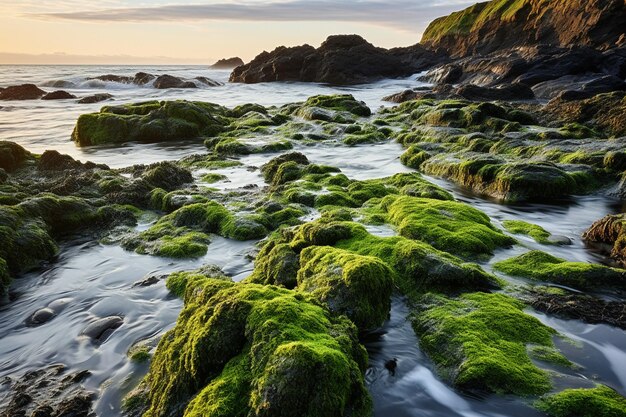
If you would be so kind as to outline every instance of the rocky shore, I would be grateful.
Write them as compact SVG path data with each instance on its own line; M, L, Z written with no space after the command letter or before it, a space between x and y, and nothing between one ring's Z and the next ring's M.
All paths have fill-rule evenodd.
M575 360L564 334L539 314L626 329L626 219L624 213L600 213L579 240L605 254L603 263L572 261L553 254L553 249L571 246L572 240L520 219L500 222L425 177L445 178L473 195L507 204L570 202L583 195L621 200L626 197L626 67L623 1L491 0L433 22L417 46L384 50L355 35L329 37L320 47L278 48L232 70L231 82L300 81L347 85L419 73L433 85L388 96L396 105L376 110L348 94L315 96L275 108L252 103L231 107L198 101L168 100L109 106L78 117L71 137L77 146L121 146L129 142L156 143L183 140L201 143L206 152L167 162L117 169L78 160L51 150L38 155L11 141L0 141L0 296L10 303L12 281L58 256L60 244L80 235L145 256L164 257L176 262L205 256L216 238L257 242L252 272L239 283L215 265L175 272L163 277L170 294L185 303L174 327L159 336L158 346L137 342L128 356L147 363L148 372L123 399L122 410L128 416L160 417L293 416L324 417L372 415L372 399L366 387L367 354L363 336L384 325L390 316L392 296L400 294L407 300L411 325L438 378L465 395L485 399L506 398L553 417L620 417L626 415L626 398ZM24 375L20 381L0 381L10 393L1 415L89 416L94 395L79 386L87 373L68 374L62 366ZM356 158L360 148L393 141L403 146L397 157L410 170L381 178L354 179L336 166L317 164L305 155L306 146L352 147ZM265 183L222 189L211 186L229 178L217 170L241 166L244 155L265 156L255 168ZM132 77L103 75L100 80L152 85L156 88L190 88L194 81L142 73ZM91 322L81 334L100 344L126 324L122 316L107 316ZM46 92L33 85L0 90L0 99L41 99ZM55 318L57 311L49 305L34 313L24 325L40 326ZM161 278L151 277L134 285L155 286ZM375 233L375 227L387 227L392 233ZM68 393L61 402L55 392Z

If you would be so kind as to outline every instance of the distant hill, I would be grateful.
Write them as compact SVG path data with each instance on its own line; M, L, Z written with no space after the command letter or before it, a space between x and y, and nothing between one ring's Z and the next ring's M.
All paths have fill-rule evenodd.
M494 0L476 4L466 9L435 20L430 24L423 35L422 42L425 46L445 49L453 56L464 56L476 53L489 53L504 48L542 44L548 44L560 46L587 46L600 49L605 49L626 44L626 0Z

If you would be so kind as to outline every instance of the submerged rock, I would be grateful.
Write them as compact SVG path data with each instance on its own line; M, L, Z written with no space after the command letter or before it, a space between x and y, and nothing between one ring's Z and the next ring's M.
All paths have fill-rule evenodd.
M154 87L158 89L183 88L197 88L196 84L189 81L185 81L180 78L165 74L157 77L153 84Z
M78 99L78 103L83 104L90 104L99 102L113 99L114 98L112 94L106 93L98 93L96 94L84 97L79 100Z
M88 325L80 334L86 336L98 343L102 343L106 341L106 340L114 330L120 327L124 322L123 318L119 316L112 316L103 318L97 320Z
M59 90L60 91L56 91L48 93L41 98L43 100L59 100L70 99L74 99L77 97L76 96L65 91Z
M34 84L24 84L17 86L11 86L7 87L0 91L0 100L29 100L40 99L47 93L40 89Z

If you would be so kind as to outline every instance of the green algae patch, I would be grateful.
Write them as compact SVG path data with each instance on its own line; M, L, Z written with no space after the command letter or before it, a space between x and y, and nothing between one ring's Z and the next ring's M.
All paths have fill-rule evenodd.
M509 246L515 243L514 239L506 235L492 225L488 216L482 212L466 204L456 202L400 196L387 198L382 201L381 206L388 214L389 221L398 228L400 235L409 238L423 241L438 249L463 257L468 257L491 254L496 248Z
M542 398L535 404L537 408L545 412L552 417L621 417L626 415L626 399L609 387L601 385L590 389L569 389L556 394L550 395Z
M493 268L509 275L522 277L581 288L595 288L601 286L612 286L623 287L626 283L626 271L595 264L580 262L570 262L553 256L541 251L532 251L524 254L495 264Z
M255 260L255 267L251 276L246 279L250 282L267 285L277 285L292 289L296 287L297 283L297 275L299 268L299 257L289 244L280 242L275 239L269 239L262 247Z
M577 366L568 359L559 351L555 347L543 346L537 345L539 346L530 346L528 349L529 354L533 359L569 368L574 368Z
M284 109L294 114L307 120L313 120L340 123L354 123L354 116L361 117L368 117L372 114L370 109L362 102L355 99L352 95L347 94L345 95L321 95L309 97L304 103L288 106Z
M228 109L211 103L180 101L156 101L115 106L105 106L97 113L81 115L78 119L71 138L80 146L130 142L134 141L145 142L160 142L176 140L197 138L203 136L211 137L225 130L228 120L225 116Z
M161 218L149 229L125 240L123 244L125 248L134 250L140 253L176 258L190 258L202 256L207 253L207 246L210 242L209 234L217 234L224 237L242 241L262 238L267 235L268 230L251 216L242 216L234 214L217 202L210 201L205 203L198 203L186 205Z
M5 141L0 141L0 168L9 173L13 172L20 167L29 159L34 159L34 156L20 145L13 142Z
M186 285L185 305L174 328L163 337L152 360L145 382L149 390L146 417L177 415L198 416L241 416L250 415L283 416L286 410L295 415L307 416L370 415L371 402L364 386L363 375L366 364L366 351L359 345L355 327L344 317L334 316L299 293L275 287L252 284L237 284L220 279L205 278Z
M393 273L387 265L376 257L358 255L347 251L330 247L310 247L303 250L300 254L300 261L301 267L297 273L298 290L310 293L327 306L332 313L344 314L354 322L359 329L372 329L382 325L389 315L393 278Z
M551 390L550 375L533 364L527 352L527 345L553 346L552 338L555 334L554 330L544 325L537 319L523 312L524 303L502 294L472 293L452 299L436 295L427 295L420 302L419 312L413 316L413 325L420 338L420 347L430 356L440 369L441 374L460 388L466 390L479 390L504 394L510 393L525 396L539 395Z
M526 222L522 221L511 220L503 221L503 225L508 232L515 234L519 234L526 235L531 237L537 242L543 244L552 244L549 238L551 237L551 233L547 231L540 226Z

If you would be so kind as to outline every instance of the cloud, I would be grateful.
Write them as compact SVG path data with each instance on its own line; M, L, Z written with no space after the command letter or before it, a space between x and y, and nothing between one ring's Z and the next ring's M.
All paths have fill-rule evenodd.
M434 18L459 9L474 2L465 0L455 0L444 3L436 0L351 0L347 1L329 0L289 0L268 2L236 2L226 3L165 5L149 7L130 7L80 11L28 14L27 16L46 19L104 23L111 22L188 22L225 20L240 21L325 21L366 23L406 30L415 30L422 27Z

